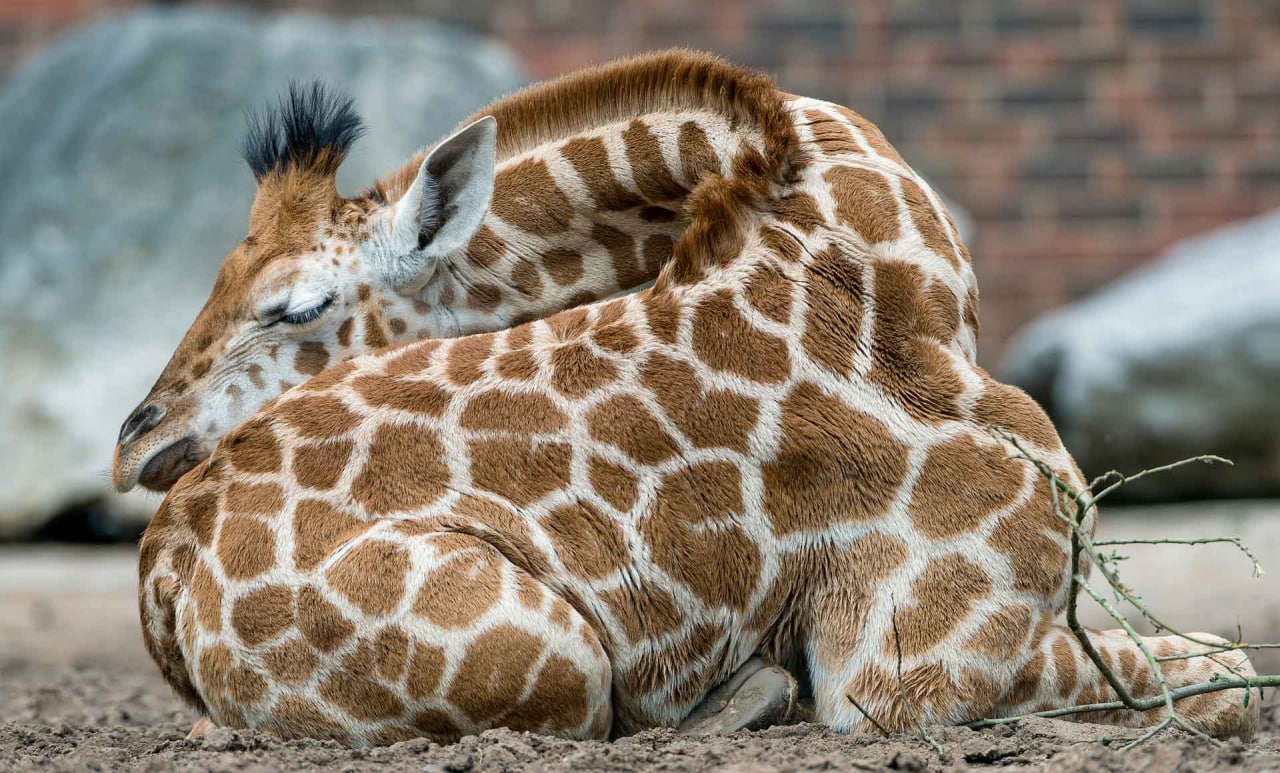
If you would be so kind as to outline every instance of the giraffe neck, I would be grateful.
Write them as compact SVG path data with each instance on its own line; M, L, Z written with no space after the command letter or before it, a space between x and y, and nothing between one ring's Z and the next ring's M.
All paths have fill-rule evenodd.
M502 161L497 170L493 203L483 225L464 252L441 265L419 298L429 306L449 309L452 336L504 328L611 295L632 291L652 283L690 222L684 208L691 192L712 175L730 175L741 153L758 151L763 141L758 130L710 110L648 113L636 118L608 123L570 137L546 142Z

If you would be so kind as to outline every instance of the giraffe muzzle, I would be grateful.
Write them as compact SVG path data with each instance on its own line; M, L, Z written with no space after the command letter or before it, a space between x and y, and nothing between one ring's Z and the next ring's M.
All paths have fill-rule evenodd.
M149 490L160 492L165 492L170 488L188 471L195 467L207 454L201 453L199 445L193 437L185 437L164 448L149 459L143 467L138 476L138 483Z

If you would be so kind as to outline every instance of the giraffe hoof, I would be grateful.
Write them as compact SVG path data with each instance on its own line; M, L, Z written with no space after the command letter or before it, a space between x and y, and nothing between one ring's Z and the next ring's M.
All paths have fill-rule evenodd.
M727 682L712 692L677 729L680 734L695 735L727 734L742 730L756 730L793 721L797 711L798 682L788 671L778 666L767 666L754 657Z
M199 739L217 727L213 721L206 715L202 715L195 723L186 737L188 741Z

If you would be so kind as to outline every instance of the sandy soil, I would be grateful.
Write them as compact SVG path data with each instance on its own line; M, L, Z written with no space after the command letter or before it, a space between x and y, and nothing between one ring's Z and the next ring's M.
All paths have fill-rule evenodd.
M710 739L685 738L668 731L652 731L613 743L576 743L498 730L445 747L419 740L377 750L352 751L327 742L285 742L251 732L220 730L194 743L183 739L194 718L169 692L142 651L134 599L134 552L128 548L0 547L0 770L76 770L107 769L304 770L328 765L343 770L504 770L518 767L539 770L880 770L945 770L996 767L1030 770L1280 770L1280 709L1265 708L1263 731L1249 744L1233 741L1218 747L1176 732L1122 755L1103 742L1118 729L1046 720L1031 720L981 733L952 727L932 729L946 756L940 757L923 741L915 737L839 736L815 726L800 725ZM1247 561L1222 548L1136 548L1124 574L1159 609L1189 628L1232 634L1238 618L1254 640L1280 638L1280 573L1250 579ZM1260 557L1280 556L1280 503L1238 504L1115 511L1104 516L1105 536L1146 538L1222 534L1245 535ZM1266 655L1255 659L1261 670L1280 671L1280 663Z

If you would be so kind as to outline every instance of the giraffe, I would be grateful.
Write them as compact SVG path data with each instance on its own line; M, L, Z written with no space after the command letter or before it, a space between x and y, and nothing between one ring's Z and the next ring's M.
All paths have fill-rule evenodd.
M227 434L168 494L141 542L139 596L145 643L168 683L214 723L372 746L424 735L444 742L497 725L580 738L608 738L681 721L713 689L753 656L781 664L800 657L811 675L816 720L838 731L949 723L1111 698L1111 692L1070 631L1055 621L1066 602L1069 539L1039 475L991 427L1013 436L1075 486L1083 480L1046 416L1022 391L995 381L974 362L977 293L967 254L939 200L868 122L846 108L777 91L771 80L706 56L675 51L588 72L637 115L707 104L761 135L760 145L741 148L726 174L705 177L685 201L687 224L651 287L496 331L408 343L349 359L283 394ZM1178 708L1199 728L1216 735L1249 735L1258 722L1258 704L1225 690L1182 701ZM1150 637L1145 644L1159 655L1188 655L1160 666L1172 687L1199 682L1225 670L1254 673L1242 652L1199 658L1177 637ZM1135 695L1151 695L1155 675L1122 631L1089 631L1091 642ZM1122 712L1101 719L1137 727L1158 721L1156 714ZM529 197L530 217L553 196Z
M217 440L273 397L342 361L390 344L495 331L642 286L654 279L687 224L682 203L705 177L728 173L742 146L760 147L761 135L735 116L692 101L681 110L646 110L611 98L601 77L587 73L499 100L463 122L457 131L351 198L340 196L335 172L364 128L351 100L322 88L293 85L277 109L251 121L243 152L258 183L246 236L224 260L210 296L149 393L123 423L114 456L113 483L122 492L138 485L161 492L207 455ZM568 92L601 108L587 113L559 109L556 100Z

